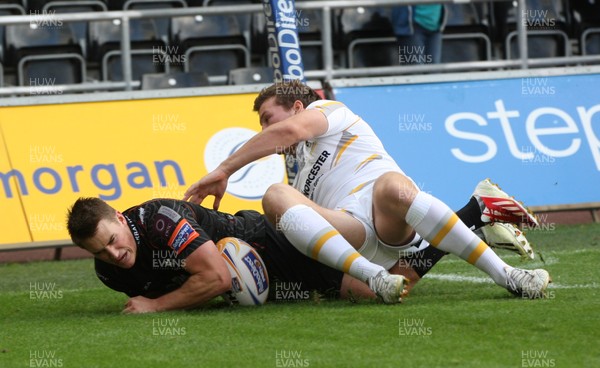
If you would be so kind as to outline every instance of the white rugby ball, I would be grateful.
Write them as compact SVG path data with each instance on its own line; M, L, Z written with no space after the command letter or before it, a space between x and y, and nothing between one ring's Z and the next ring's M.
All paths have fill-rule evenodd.
M233 237L226 237L217 242L217 247L226 263L231 274L232 288L226 295L225 299L229 299L230 302L241 305L260 305L265 303L267 299L269 290L269 281L266 267L258 252L243 240Z

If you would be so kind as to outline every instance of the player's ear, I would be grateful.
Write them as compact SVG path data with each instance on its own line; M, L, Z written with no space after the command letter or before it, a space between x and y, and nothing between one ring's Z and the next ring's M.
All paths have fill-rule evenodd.
M295 113L302 112L305 108L305 107L302 102L303 101L297 100L296 100L293 105L293 107L292 107L295 112Z
M117 221L122 223L125 224L126 222L125 216L120 212L115 210L116 216Z

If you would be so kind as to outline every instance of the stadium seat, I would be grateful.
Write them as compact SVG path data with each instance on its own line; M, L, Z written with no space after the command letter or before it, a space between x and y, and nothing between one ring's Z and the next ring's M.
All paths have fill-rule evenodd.
M27 13L26 9L27 9L26 5L24 1L14 0L16 1L4 1L0 0L0 11L2 11L1 15L7 15L11 14L15 15L19 14L23 14ZM8 10L9 12L7 13L4 12Z
M100 0L74 0L69 2L61 1L48 1L43 5L42 10L43 13L73 13L103 11L107 11L108 9L105 2ZM87 44L88 22L85 21L81 22L66 22L66 25L71 28L78 43L80 44L84 57L87 57Z
M58 7L65 7L65 8L82 6L83 7L101 7L107 10L107 5L105 0L26 0L28 12L33 13L41 13L45 11L52 10L52 11L56 10L58 12ZM84 8L82 11L86 11ZM100 5L97 3L101 3Z
M570 0L570 18L577 21L573 21L573 32L574 38L578 39L580 44L580 53L583 55L596 55L600 54L600 1L578 0Z
M193 73L177 72L172 72L170 73L166 73L144 74L142 77L142 89L145 90L161 89L180 88L185 88L207 86L210 84L206 73L198 72Z
M7 46L6 55L6 63L17 69L17 81L20 86L37 85L55 85L81 83L85 81L86 71L86 66L81 47L76 40L71 27L64 27L62 22L59 18L44 20L31 17L29 24L7 25L5 31L5 41Z
M139 9L153 9L172 8L176 8L187 7L187 3L183 0L107 0L108 6L110 10L116 10Z
M173 18L171 28L172 38L181 49L185 51L185 57L184 70L190 72L196 71L205 72L210 76L218 76L226 78L230 69L250 66L250 54L236 16L230 15L199 15L190 17L179 17Z
M250 67L248 68L240 68L229 70L228 81L229 86L230 85L257 84L268 83L272 83L274 80L274 72L273 68L269 67Z
M156 57L157 54L155 49L132 49L131 52L132 76L132 81L141 81L144 74L162 73L170 71L168 63L157 62ZM106 81L123 81L124 79L122 65L122 54L120 50L112 50L104 54L102 61L102 78Z
M51 54L82 54L82 50L76 40L70 27L54 26L52 23L32 21L28 24L8 25L5 30L6 53L5 58L6 65L15 66L22 57L30 55Z
M142 74L165 72L169 70L168 62L161 58L165 51L165 43L158 38L155 23L150 19L130 19L130 36L132 76L132 80L141 80ZM112 21L100 21L90 22L89 29L89 39L90 53L89 60L99 65L103 81L123 81L121 45L121 20Z
M26 12L27 14L27 0L0 0L0 7L15 8L23 9L25 14Z
M337 35L334 39L334 42L343 45L344 50L347 57L347 63L349 68L360 67L386 66L398 64L398 52L396 39L393 33L391 22L391 8L365 7L354 7L336 11L338 19Z
M123 10L139 10L154 9L177 8L183 8L188 6L184 0L128 0L123 5ZM166 45L170 44L169 30L170 24L170 19L166 17L160 18L150 18L155 24L158 36Z
M186 0L189 7L212 6L223 6L230 5L249 4L254 4L260 2L257 0Z
M492 42L490 36L489 21L478 10L475 4L470 3L468 4L447 4L446 8L448 12L447 21L442 37L442 47L441 62L455 62L492 60Z
M581 35L580 41L581 55L600 55L600 27L591 27L584 30Z
M88 32L88 43L89 47L88 60L100 63L107 52L114 50L120 49L121 35L121 21L117 19L105 21L93 21L89 23ZM140 19L131 19L129 23L130 31L130 41L132 49L151 49L165 46L164 42L158 37L155 23L149 19L142 18Z
M241 33L244 38L245 43L250 50L251 46L251 27L253 15L245 13L234 13L230 15L234 15L237 19L238 25ZM250 0L201 0L190 3L197 5L189 5L192 6L201 6L197 4L202 2L203 6L230 6L235 7L235 5L246 5L256 3L256 1Z
M527 28L528 58L558 57L570 55L570 46L568 33L567 18L561 0L526 0L527 14L517 14L516 7L508 8L506 16L506 24L504 34L504 45L505 55L507 59L519 58L519 54L516 27L517 22L524 22Z
M0 4L0 16L17 15L22 15L26 14L24 6L19 2L4 2ZM4 42L5 26L0 26L0 62L4 60Z
M528 58L539 58L560 57L570 55L569 40L566 32L559 30L528 30L527 37ZM505 46L506 59L516 59L520 57L518 42L517 31L513 31L507 35Z
M18 80L20 86L49 86L65 84L76 84L85 82L86 78L86 65L85 60L81 54L50 54L48 55L28 55L21 58L18 65Z

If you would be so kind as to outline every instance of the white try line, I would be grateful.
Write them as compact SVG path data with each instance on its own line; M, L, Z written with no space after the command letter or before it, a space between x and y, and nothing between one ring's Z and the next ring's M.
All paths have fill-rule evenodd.
M495 284L490 278L477 277L473 276L466 276L447 274L427 274L423 279L430 279L453 282L466 282L484 284ZM599 288L600 285L594 282L590 284L583 284L567 285L556 283L550 283L547 288L554 289L590 289Z
M61 289L60 287L56 287L51 291L56 291L56 292L60 291L63 293L79 293L92 291L105 290L110 290L109 288L105 287L80 288L70 289ZM30 295L34 295L30 293L35 293L35 290L31 290L29 286L24 286L22 290L14 290L0 291L0 296L11 296ZM37 290L41 292L45 290ZM38 298L33 298L36 299Z
M558 261L557 256L566 255L570 255L584 253L593 253L599 251L595 249L591 249L585 248L587 249L564 250L556 251L541 252L545 261L545 263L541 261L539 256L539 252L536 252L536 259L534 260L522 259L521 256L514 253L503 250L500 252L496 252L502 259L509 260L515 260L519 261L523 260L527 265L532 267L538 265L546 265L550 263L557 263ZM464 261L456 257L457 258L444 259L444 263L464 263Z
M546 262L542 262L539 258L533 261L526 261L527 268L542 268L546 266L559 263L558 256L566 254L584 253L586 252L595 251L590 249L578 249L576 250L566 250L549 252L544 258ZM450 274L439 274L434 273L425 275L425 278L444 281L455 282L462 282L494 284L493 280L490 278L471 276L465 276ZM548 288L553 289L594 289L599 287L598 283L594 282L590 284L580 284L568 285L557 283L550 283ZM444 263L465 263L465 261L457 258L444 260ZM513 255L502 256L502 258L515 259L519 259L520 256L512 254Z
M508 257L502 256L501 258L514 267L522 267L519 265L524 264L528 269L543 268L547 266L559 263L559 259L555 257L550 255L544 257L544 263L539 258L539 257L535 260L525 260L522 262L519 261L521 260L520 256L512 256ZM451 263L466 264L466 261L465 261L457 257L449 259L443 259L442 262L445 263ZM513 259L518 261L516 262L508 262Z

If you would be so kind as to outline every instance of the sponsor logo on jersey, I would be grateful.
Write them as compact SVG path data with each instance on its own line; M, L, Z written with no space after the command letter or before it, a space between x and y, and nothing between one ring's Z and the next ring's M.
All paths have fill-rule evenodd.
M184 219L179 223L169 241L167 245L177 252L178 256L185 248L190 243L199 236L199 235L188 222L188 221Z
M155 230L165 238L170 239L172 233L181 218L181 215L171 208L165 206L161 206L154 217L153 221Z
M132 233L134 237L134 239L137 245L139 245L141 244L140 233L133 221L128 217L126 216L124 216L126 219Z
M308 195L311 189L311 185L315 182L316 187L316 182L317 176L321 168L331 154L327 151L323 151L319 157L313 165L308 175L303 188L303 194Z
M169 218L175 223L176 223L181 219L181 215L178 213L173 209L169 207L163 206L161 206L158 211L158 213L165 216Z

